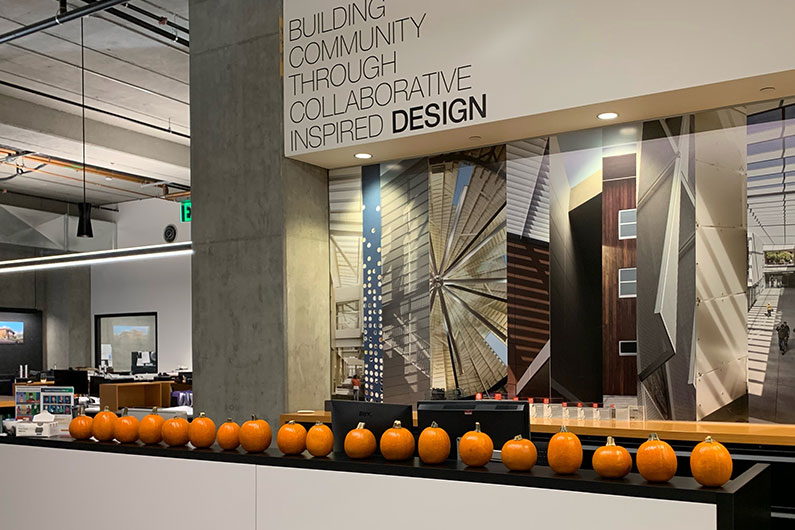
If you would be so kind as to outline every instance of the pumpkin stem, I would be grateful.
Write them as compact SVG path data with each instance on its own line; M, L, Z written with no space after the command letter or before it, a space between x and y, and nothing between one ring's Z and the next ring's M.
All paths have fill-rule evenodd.
M364 429L365 425L365 423L363 422L359 422L356 429Z
M320 421L316 421L315 425L322 425L324 424Z
M395 429L399 429L402 428L401 421L399 420L395 420L393 424L393 428Z
M513 439L516 441L521 441L523 439L521 435L516 435Z
M561 432L568 432L568 430L566 426L567 425L562 425L560 431Z
M201 412L199 417L206 417L205 411L204 413L203 411Z
M657 433L651 433L649 436L648 440L653 441L659 441L659 437L658 437Z
M295 421L293 420L289 420L287 423L287 424L294 425L295 423Z
M104 409L104 411L109 411L109 406L105 406Z
M438 423L436 421L432 421L431 425L429 426L432 428L438 428Z
M251 417L251 421L256 421L257 419L257 418L256 414L252 414Z
M157 414L157 407L153 407L152 410L152 414L155 415Z
M232 421L232 418L227 418L227 423L232 423L233 419Z
M713 443L714 441L712 437L711 436L707 436L704 441L707 443Z
M125 406L122 410L122 416L127 416L128 414L128 408L126 407Z
M606 446L616 446L614 438L611 436L609 436L607 437Z
M475 425L475 432L481 432L481 427L479 422L476 422Z

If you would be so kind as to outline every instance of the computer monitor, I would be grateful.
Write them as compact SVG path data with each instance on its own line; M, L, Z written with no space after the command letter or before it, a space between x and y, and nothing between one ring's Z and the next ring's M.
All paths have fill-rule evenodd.
M81 395L89 395L89 380L87 371L77 370L62 370L56 369L54 372L54 380L55 386L69 386L74 387L74 393Z
M156 352L140 351L131 352L131 374L156 374L158 370L157 357Z
M365 422L366 428L373 432L378 442L381 436L388 428L392 427L395 420L400 420L402 425L409 429L413 427L412 405L372 403L368 402L339 400L331 400L332 429L334 436L334 453L344 453L344 440L347 433L357 427L359 422Z
M458 441L466 432L473 430L476 422L480 423L482 431L488 434L493 440L495 449L499 450L505 442L519 435L530 439L530 414L529 403L524 401L479 401L465 400L443 401L418 401L417 408L418 429L420 432L434 421L447 432L451 439L451 451L450 458L456 458Z

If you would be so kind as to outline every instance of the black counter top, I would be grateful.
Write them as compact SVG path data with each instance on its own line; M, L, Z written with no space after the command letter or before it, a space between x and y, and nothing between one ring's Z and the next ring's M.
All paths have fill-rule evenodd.
M767 464L756 464L721 488L704 488L691 477L677 476L667 483L648 483L639 474L633 473L620 480L603 479L593 471L584 469L573 475L557 475L548 467L536 466L529 472L508 471L501 463L492 462L481 468L471 468L453 461L438 465L424 465L416 458L403 462L390 462L377 455L364 460L352 460L343 455L332 454L325 458L315 458L306 453L296 456L284 456L273 446L263 453L248 453L242 450L224 451L216 446L208 449L198 449L190 447L168 447L164 445L122 444L111 442L79 441L61 438L49 439L0 437L0 451L3 444L145 456L150 456L309 469L363 473L519 486L692 502L718 504L727 501L740 490L761 476L769 483L769 470Z

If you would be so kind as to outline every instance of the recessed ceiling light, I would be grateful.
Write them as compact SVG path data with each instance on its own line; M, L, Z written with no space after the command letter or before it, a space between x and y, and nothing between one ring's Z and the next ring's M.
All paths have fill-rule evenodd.
M618 113L614 112L604 112L597 115L597 118L601 120L612 120L617 118L618 117Z
M480 140L483 138L479 135L473 135L469 137L469 140L475 141Z
M108 176L104 178L106 179L104 180L108 181L112 181L113 179L112 177Z
M372 158L372 155L368 153L357 153L353 156L358 159L368 159Z
M767 86L760 88L760 92L767 92L774 91L775 89L775 87L771 86Z

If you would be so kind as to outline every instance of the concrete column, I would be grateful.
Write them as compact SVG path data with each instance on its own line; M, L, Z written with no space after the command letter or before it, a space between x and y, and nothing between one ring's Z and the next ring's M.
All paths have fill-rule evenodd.
M330 391L329 266L328 225L328 179L326 170L283 158L283 104L280 68L279 23L282 0L191 0L191 157L193 217L193 355L195 407L219 421L229 416L241 421L254 413L274 423L282 411L303 408L321 408Z

